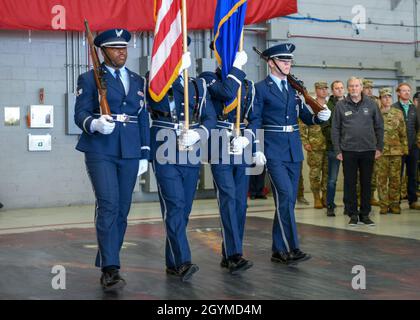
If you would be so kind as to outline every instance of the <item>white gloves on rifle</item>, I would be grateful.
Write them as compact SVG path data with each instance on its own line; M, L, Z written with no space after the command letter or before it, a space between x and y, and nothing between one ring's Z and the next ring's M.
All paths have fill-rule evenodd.
M146 172L147 172L148 168L148 160L144 159L141 159L139 162L139 168L137 176L139 177L141 175Z
M200 140L200 136L198 132L190 129L185 132L181 134L181 144L186 147L189 147L193 145L199 141Z
M243 136L238 136L240 137L235 137L232 141L232 143L234 150L241 150L246 148L249 144L250 143L249 139Z
M235 59L233 63L233 67L240 69L242 69L242 65L243 67L247 62L248 58L246 52L244 51L240 51L236 53Z
M189 52L187 52L182 55L182 62L181 66L179 70L179 75L181 75L185 69L188 69L191 65L191 53Z
M253 160L256 166L263 166L265 165L267 161L265 156L261 151L257 151L254 155Z
M331 116L331 110L326 106L328 105L324 105L324 110L320 111L317 115L317 116L321 121L325 121L329 120L329 119Z
M108 115L103 115L98 119L94 119L91 123L91 124L90 128L92 133L96 131L102 134L107 135L111 134L115 128L115 124L112 117Z

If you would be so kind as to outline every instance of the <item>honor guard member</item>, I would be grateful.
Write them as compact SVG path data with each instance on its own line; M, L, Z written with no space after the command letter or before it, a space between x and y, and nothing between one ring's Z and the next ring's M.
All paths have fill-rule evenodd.
M221 266L228 269L231 274L236 274L251 268L253 263L243 258L243 242L247 204L247 195L249 184L249 177L246 173L246 166L243 149L252 141L243 134L245 127L244 119L246 119L252 107L255 93L254 83L245 79L246 75L240 68L247 63L247 55L245 51L241 51L236 54L232 69L223 82L220 65L215 72L205 72L200 75L206 82L218 120L216 130L212 132L210 156L211 156L211 166L221 218L222 234L222 257ZM229 105L237 96L240 85L242 85L241 110L241 136L234 138L236 119L236 104ZM231 145L241 153L237 156L231 155L228 152ZM214 50L212 41L210 48ZM252 136L252 133L247 136Z
M99 34L95 39L94 44L100 48L105 60L101 67L107 88L107 98L112 115L100 115L98 92L95 81L93 70L81 75L78 80L77 97L75 107L75 122L83 132L77 145L76 149L85 153L85 160L87 171L93 187L96 200L95 223L98 245L98 251L96 259L96 266L102 269L101 283L105 291L112 290L123 287L126 283L119 273L120 265L119 253L122 246L127 225L127 219L138 174L147 171L150 149L149 145L150 135L149 116L144 104L146 80L125 67L127 56L127 46L131 36L128 31L121 29L112 29Z
M190 52L183 55L179 76L174 82L168 92L159 103L149 98L149 111L153 120L151 131L151 154L154 172L156 177L160 202L166 233L166 273L178 277L183 281L187 281L200 269L197 265L192 263L190 247L187 236L187 226L198 181L201 162L201 152L207 149L207 143L211 130L216 127L216 117L211 100L208 96L205 80L190 78L188 83L189 93L189 117L191 121L188 132L182 129L185 118L184 109L184 79L181 72L191 65ZM181 150L183 148L193 148L189 151Z
M327 107L316 115L300 98L287 80L287 76L290 72L295 44L280 44L265 50L262 54L268 61L270 75L264 80L256 84L256 96L252 115L249 126L252 130L264 129L264 151L267 162L267 172L271 181L276 209L273 226L272 261L288 265L295 264L309 259L310 255L305 253L300 250L294 211L296 200L301 166L303 159L302 144L299 132L298 119L300 118L306 126L320 124L329 119L331 112Z

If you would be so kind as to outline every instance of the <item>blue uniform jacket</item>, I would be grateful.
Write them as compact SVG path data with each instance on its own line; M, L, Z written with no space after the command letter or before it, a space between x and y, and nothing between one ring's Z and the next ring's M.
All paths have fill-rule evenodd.
M213 72L204 72L199 76L205 79L216 113L218 120L225 120L231 123L236 123L236 108L227 114L227 117L224 117L223 111L227 103L228 103L237 97L240 82L242 84L241 95L241 123L244 123L244 120L248 120L248 118L253 109L253 105L255 96L255 86L253 82L245 79L246 75L243 71L237 68L233 67L226 79L222 81L220 74ZM220 137L219 142L220 147L219 150L219 159L221 159L223 150L222 140ZM258 142L253 138L251 133L250 138L251 142ZM231 163L233 163L233 157L232 155ZM240 163L245 164L244 160ZM253 149L255 150L255 145Z
M207 140L210 136L211 132L216 126L217 119L211 99L209 97L206 85L204 80L200 78L195 79L197 86L199 98L198 108L196 105L196 92L195 87L190 77L189 86L189 113L190 123L195 122L194 126L190 124L190 129L204 129L204 134L203 138ZM185 121L184 112L184 88L182 84L183 78L179 76L172 85L173 96L178 123ZM147 99L152 118L156 120L168 123L172 123L172 118L159 115L157 118L153 116L153 111L159 111L165 113L170 113L170 107L168 93L159 103L151 99L149 95ZM152 124L151 133L151 159L156 160L157 149L163 144L167 144L168 139L166 138L162 141L157 141L157 134L162 128ZM189 157L187 163L180 161L179 152L176 148L176 160L169 163L190 166L199 166L200 163L189 162ZM205 141L194 145L194 150L188 152L194 152L197 157L202 157L201 149ZM197 118L194 117L194 110L197 110ZM204 146L207 148L207 141ZM207 161L207 157L202 160Z
M115 122L116 125L114 131L109 135L104 135L98 132L90 133L90 126L93 119L98 118L100 112L97 87L95 82L93 70L79 76L74 118L77 125L83 132L77 145L76 149L83 152L90 152L119 157L123 159L130 159L134 158L145 159L149 159L150 155L150 129L149 116L145 106L145 79L127 69L130 79L129 91L127 96L112 74L111 75L103 64L104 76L107 86L107 98L112 114L124 114L134 117L130 119L138 123L129 123Z
M292 125L298 127L298 117L307 125L319 124L323 123L313 113L311 109L304 104L295 91L288 83L288 97L286 101L280 90L275 82L269 76L265 79L256 84L256 95L254 103L254 111L249 118L249 126L255 133L257 129L264 129L264 152L267 160L279 160L289 162L299 162L304 160L300 135L298 130L291 132L274 132L276 126L287 126Z

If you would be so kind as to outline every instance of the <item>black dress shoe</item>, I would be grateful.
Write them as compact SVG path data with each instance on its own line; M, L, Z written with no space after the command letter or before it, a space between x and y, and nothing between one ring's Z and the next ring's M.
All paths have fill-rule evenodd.
M166 271L167 274L179 277L181 278L181 281L185 282L189 280L193 275L195 273L199 270L199 268L196 264L186 263L177 268L167 268Z
M227 268L232 275L235 275L240 273L249 269L253 266L253 262L245 259L240 255L239 254L228 258L229 259L223 258L220 264L222 268Z
M299 249L295 249L290 252L290 258L297 263L303 262L308 260L312 258L311 257L309 254L303 252Z
M105 292L114 291L123 288L126 284L125 280L120 276L119 271L118 269L112 269L103 272L101 278L100 277L100 282Z
M280 263L286 265L296 265L297 263L296 261L292 260L292 259L289 253L280 252L276 252L272 254L271 261L273 262Z

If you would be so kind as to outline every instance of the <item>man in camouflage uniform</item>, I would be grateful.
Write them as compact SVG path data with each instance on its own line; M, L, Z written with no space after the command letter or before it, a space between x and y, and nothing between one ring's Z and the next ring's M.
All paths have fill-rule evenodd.
M303 169L303 161L301 166L299 182L298 188L297 201L298 204L309 205L309 201L304 197L304 188ZM304 124L302 122L299 118L298 121L299 126L300 130L300 133L302 132L301 130L303 129L302 125Z
M309 175L311 190L314 196L314 208L319 209L326 208L327 206L326 188L327 182L328 167L327 166L328 162L326 150L326 140L320 125L307 126L303 125L301 133L302 144L307 152L307 163L310 169ZM321 105L325 105L328 94L328 85L325 81L315 82L316 99ZM322 191L322 200L320 196L320 191Z
M381 107L381 103L379 98L373 95L373 82L372 80L364 79L363 82L363 93L364 95L369 97L375 101L377 103L378 107ZM371 186L371 205L373 206L377 206L379 205L379 201L375 198L375 192L377 188L377 171L376 160L374 166L373 170ZM358 195L360 192L359 186L358 185ZM359 197L360 199L360 194Z
M384 121L384 148L382 156L376 161L380 210L380 214L384 214L391 212L394 214L401 214L401 209L399 203L399 197L401 178L401 164L403 155L408 155L408 148L406 127L403 114L400 110L391 107L392 103L392 88L385 88L380 90L381 111Z

